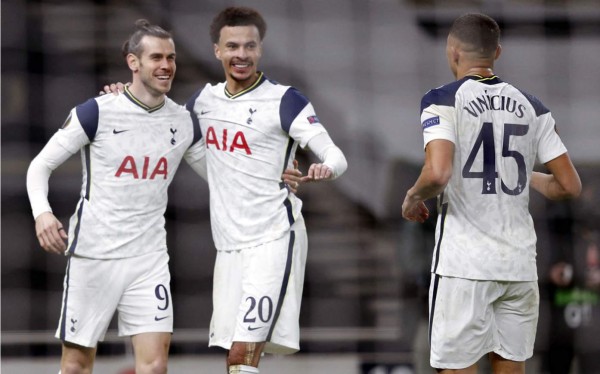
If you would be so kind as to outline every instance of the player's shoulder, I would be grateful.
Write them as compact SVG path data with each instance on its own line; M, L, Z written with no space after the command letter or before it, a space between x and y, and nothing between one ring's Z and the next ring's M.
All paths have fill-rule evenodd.
M464 78L447 84L446 84L430 90L422 97L421 102L421 112L426 108L432 105L449 106L454 106L455 104L457 91L470 79Z
M530 105L531 105L535 112L537 117L550 112L550 110L535 96L511 84L509 85L521 94L521 95L525 97Z
M185 106L178 103L168 97L165 97L165 104L164 106L167 111L172 112L175 114L180 114L189 115L189 113Z

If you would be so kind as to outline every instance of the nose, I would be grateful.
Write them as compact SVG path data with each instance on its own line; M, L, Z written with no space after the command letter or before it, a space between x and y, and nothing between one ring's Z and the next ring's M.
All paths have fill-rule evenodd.
M163 58L162 60L161 58L160 68L163 69L168 70L173 68L175 64L175 62L167 58Z
M247 49L243 46L237 49L237 57L242 58L242 59L247 57L248 56Z

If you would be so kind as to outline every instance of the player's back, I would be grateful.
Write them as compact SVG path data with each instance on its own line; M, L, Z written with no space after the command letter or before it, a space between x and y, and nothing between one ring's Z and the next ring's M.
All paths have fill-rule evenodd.
M536 240L532 219L528 211L530 178L537 157L544 163L565 152L564 147L554 132L554 122L548 110L538 100L496 77L484 78L469 77L438 89L434 99L436 108L452 126L446 126L455 145L452 176L441 198L440 215L443 224L438 225L436 259L433 270L439 274L475 279L516 280L524 281L537 279L535 244ZM439 131L432 126L432 132Z

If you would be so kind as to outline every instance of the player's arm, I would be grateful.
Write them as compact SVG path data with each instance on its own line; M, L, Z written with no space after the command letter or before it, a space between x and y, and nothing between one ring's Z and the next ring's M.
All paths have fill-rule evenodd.
M326 180L332 180L337 178L345 172L347 168L347 161L341 149L334 144L332 140L326 132L323 132L311 138L307 144L307 146L318 158L322 162L311 164L308 170L307 175L301 178L301 182L308 182Z
M437 196L443 192L452 174L453 168L454 143L448 140L442 139L431 140L426 146L425 151L425 161L421 172L416 182L407 192L402 207L402 214L404 218L411 221L423 222L429 217L429 212L424 203L424 201Z
M33 215L35 220L36 235L42 248L48 252L60 254L65 252L67 235L62 224L53 214L48 199L48 183L50 176L55 169L69 158L72 154L62 147L59 143L55 134L38 155L31 162L27 172L27 177L26 184Z
M549 174L538 172L533 172L531 179L531 187L549 199L554 200L561 200L574 198L578 197L581 192L582 187L580 178L567 152L544 164L550 172Z

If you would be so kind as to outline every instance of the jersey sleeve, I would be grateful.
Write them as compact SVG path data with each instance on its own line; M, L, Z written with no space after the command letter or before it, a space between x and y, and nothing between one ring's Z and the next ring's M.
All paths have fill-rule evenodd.
M421 114L421 123L423 132L424 146L426 146L431 140L441 139L448 140L456 144L456 139L454 107L437 105L433 104L424 109Z
M341 149L335 145L327 133L322 133L314 137L309 141L308 146L313 153L318 157L320 161L331 169L332 173L332 179L335 179L342 175L347 169L347 161Z
M96 101L92 99L91 100L71 110L69 116L61 128L54 136L59 145L72 154L76 153L84 146L90 143L93 139L96 133L98 124L98 107Z
M282 98L280 108L280 117L282 129L288 133L294 140L298 141L301 147L305 148L309 141L315 136L327 132L320 122L310 101L295 88L291 88L286 91Z
M55 133L37 156L32 161L27 171L26 186L34 218L47 211L52 212L48 199L48 183L50 176L54 170L85 145L89 143L88 136L79 122L76 111L74 108L62 127Z
M539 128L540 133L539 137L537 158L540 163L546 163L567 152L567 150L556 130L555 121L550 113L546 113L539 117L541 124Z
M200 140L196 142L188 149L184 155L184 159L197 174L201 176L204 180L208 180L207 174L206 153L205 142L202 137Z

